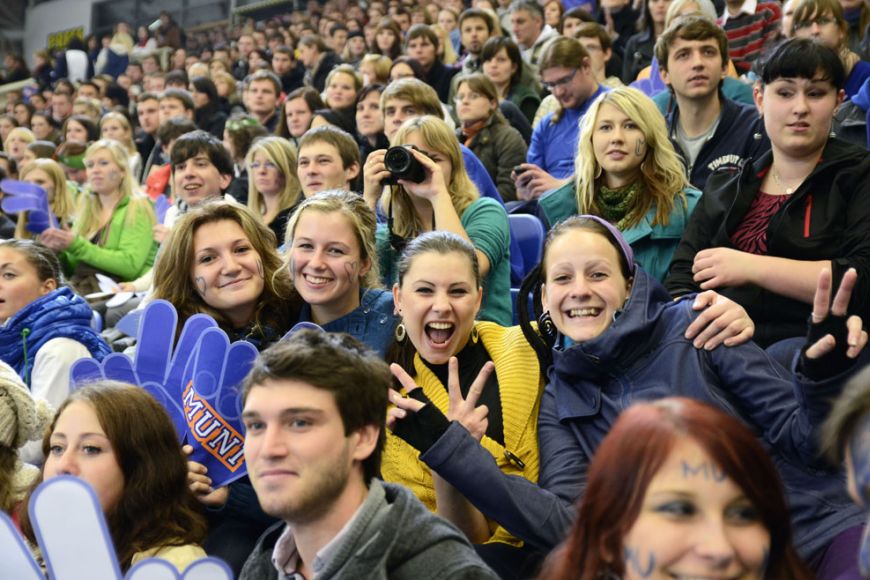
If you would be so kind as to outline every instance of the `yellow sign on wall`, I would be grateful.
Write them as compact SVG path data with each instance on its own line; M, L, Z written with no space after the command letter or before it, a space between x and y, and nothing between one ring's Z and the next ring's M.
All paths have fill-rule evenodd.
M71 38L75 37L84 40L84 27L82 26L77 27L62 31L52 33L48 35L47 45L50 51L54 52L65 48Z

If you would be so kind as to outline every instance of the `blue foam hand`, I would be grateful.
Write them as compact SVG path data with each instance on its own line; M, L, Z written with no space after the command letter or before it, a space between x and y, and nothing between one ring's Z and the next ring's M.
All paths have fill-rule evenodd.
M171 206L166 195L161 193L155 200L154 209L156 215L157 223L159 224L163 224L166 214L168 210Z
M321 331L325 332L323 328L315 323L306 321L303 321L296 324L282 336L281 340L287 340L296 333L302 330L309 329Z
M40 234L44 231L52 226L49 216L42 210L33 210L28 215L26 229L32 233L36 234Z
M188 430L187 442L194 447L190 459L206 466L213 487L222 487L246 474L243 452L243 429L241 423L241 407L239 386L249 371L257 354L256 348L243 340L232 344L221 329L213 328L203 331L195 355L185 372L183 400L184 414Z
M139 323L135 361L120 353L109 355L100 363L87 359L75 363L71 370L71 379L74 389L86 382L102 378L118 380L141 386L159 401L168 412L182 442L187 429L181 403L184 370L193 356L200 335L209 328L216 328L216 321L205 315L194 315L187 320L177 341L174 336L178 318L174 308L168 301L156 300L144 307Z
M120 580L122 576L117 557L100 504L90 486L82 480L71 476L59 476L42 483L33 494L29 507L29 511L39 545L49 576L55 580L89 580L95 578L110 580ZM155 558L148 558L138 563L123 577L128 580L232 580L232 573L225 563L215 558L203 558L189 565L182 576L166 561ZM22 580L41 580L44 576L6 514L0 511L0 558L2 562L3 578L14 578Z
M58 223L49 206L47 193L45 189L35 184L7 179L0 181L0 188L6 194L0 203L0 207L7 213L20 213L24 211L39 212L44 216L48 223L50 227L58 228Z

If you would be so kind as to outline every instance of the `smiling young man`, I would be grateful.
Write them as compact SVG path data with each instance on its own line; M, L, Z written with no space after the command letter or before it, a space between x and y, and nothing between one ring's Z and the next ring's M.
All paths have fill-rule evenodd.
M308 131L299 141L297 159L297 172L303 194L306 198L316 193L332 189L344 189L352 191L361 168L359 146L351 135L328 124Z
M667 116L670 139L686 164L690 182L702 191L710 174L717 170L735 171L744 160L757 157L770 147L762 122L755 108L730 100L723 94L722 89L728 63L728 45L725 32L708 19L696 16L688 17L673 25L661 35L656 45L656 58L660 64L662 79L670 88L675 102Z
M391 374L379 356L348 335L306 330L270 347L260 355L244 384L245 461L260 504L266 513L284 520L264 533L243 569L239 580L358 578L370 577L403 579L432 578L496 578L457 529L428 511L407 488L377 480L385 438L384 432Z

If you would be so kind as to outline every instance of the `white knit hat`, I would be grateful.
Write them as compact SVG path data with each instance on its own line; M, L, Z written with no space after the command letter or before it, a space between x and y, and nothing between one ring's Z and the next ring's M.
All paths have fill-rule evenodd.
M41 438L53 415L53 409L43 400L33 398L28 388L14 370L0 360L0 446L5 446L17 449L29 441Z

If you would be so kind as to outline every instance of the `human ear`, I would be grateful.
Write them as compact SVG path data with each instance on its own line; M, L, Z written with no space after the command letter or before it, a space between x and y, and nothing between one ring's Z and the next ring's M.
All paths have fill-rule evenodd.
M42 282L41 289L41 295L45 295L57 289L58 285L57 280L53 278L50 278Z
M357 438L352 454L353 459L361 462L368 458L374 451L377 445L380 433L380 427L373 424L369 425L364 425L352 434Z

